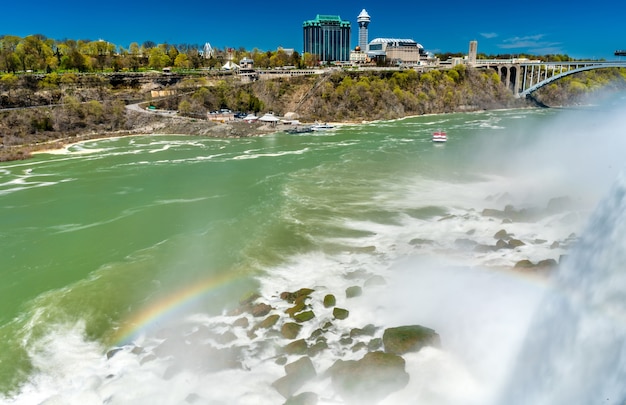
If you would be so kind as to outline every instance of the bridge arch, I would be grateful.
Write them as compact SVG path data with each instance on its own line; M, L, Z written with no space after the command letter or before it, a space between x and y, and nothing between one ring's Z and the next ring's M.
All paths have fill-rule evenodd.
M544 65L543 67L552 67L552 75L548 75L547 72L543 79L533 83L526 87L526 80L521 87L516 87L515 93L517 97L525 97L537 90L551 83L564 77L585 71L600 69L615 68L626 68L626 62L595 62L597 63L580 64L574 65L568 64L566 69L562 70L564 66L555 64L551 65ZM525 66L525 77L528 75L528 66ZM561 70L557 73L555 73L557 66Z

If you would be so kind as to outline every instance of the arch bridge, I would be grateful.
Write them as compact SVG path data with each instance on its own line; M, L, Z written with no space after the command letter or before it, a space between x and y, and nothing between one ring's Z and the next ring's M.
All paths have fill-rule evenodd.
M544 86L566 76L589 70L621 67L626 69L626 61L586 61L564 62L544 62L519 59L501 60L496 59L492 60L476 60L474 67L482 67L495 69L502 80L513 93L518 97L525 97Z

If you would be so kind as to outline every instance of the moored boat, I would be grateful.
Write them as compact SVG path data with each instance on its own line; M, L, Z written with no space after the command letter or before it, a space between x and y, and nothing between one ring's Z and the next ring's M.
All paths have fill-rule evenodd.
M329 130L334 128L334 126L326 123L316 123L310 127L314 131L318 131Z

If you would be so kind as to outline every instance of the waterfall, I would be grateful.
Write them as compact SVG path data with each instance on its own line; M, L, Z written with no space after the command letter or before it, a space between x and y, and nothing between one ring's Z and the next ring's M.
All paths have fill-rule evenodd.
M626 178L623 173L617 180L606 198L599 204L577 246L565 260L553 282L553 287L539 306L516 364L500 397L498 404L568 405L611 404L621 405L626 404Z

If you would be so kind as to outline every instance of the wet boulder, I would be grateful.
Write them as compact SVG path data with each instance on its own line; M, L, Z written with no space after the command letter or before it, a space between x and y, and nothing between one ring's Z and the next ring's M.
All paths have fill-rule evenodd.
M416 352L426 346L440 346L440 336L432 329L417 325L404 326L386 329L383 334L383 342L386 353L401 354L411 352Z
M284 367L286 375L275 381L272 385L284 398L289 398L302 387L305 383L313 378L317 375L313 364L310 358L305 356L294 362L285 365Z
M398 355L378 351L366 353L359 361L352 360L348 361L337 360L328 371L336 393L342 397L346 404L365 405L377 403L392 393L402 389L408 384L409 375L405 370L405 360Z

